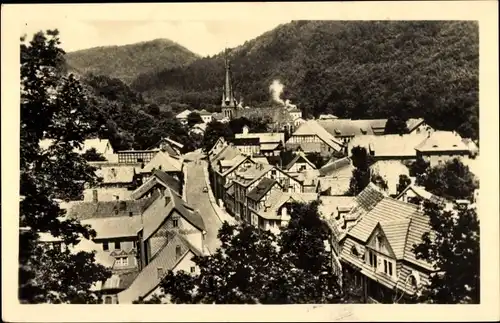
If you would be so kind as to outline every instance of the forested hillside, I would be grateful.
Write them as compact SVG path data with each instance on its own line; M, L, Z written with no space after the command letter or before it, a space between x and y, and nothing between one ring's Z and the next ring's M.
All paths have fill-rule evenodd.
M122 46L111 46L99 47L67 53L66 60L70 68L83 74L92 73L120 79L126 83L132 81L137 75L154 71L181 66L192 62L198 58L198 56L175 42L165 39L159 39L155 40Z
M439 21L411 22L368 22L296 21L281 26L232 50L231 57L236 94L243 97L246 105L256 106L268 104L270 97L268 89L273 79L279 79L285 86L283 98L290 99L308 114L332 113L340 117L363 118L374 118L398 115L405 117L424 117L435 127L448 130L457 129L463 136L478 138L478 27L476 22ZM142 94L145 99L161 104L187 104L196 108L209 108L219 106L224 75L223 55L199 59L186 66L144 73L131 83L132 88Z

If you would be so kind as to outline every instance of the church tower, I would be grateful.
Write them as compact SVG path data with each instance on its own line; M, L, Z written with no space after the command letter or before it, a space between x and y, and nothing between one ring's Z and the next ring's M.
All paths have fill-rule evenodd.
M232 77L229 60L228 59L228 51L226 48L225 53L225 81L223 89L223 93L221 107L223 115L231 120L236 117L236 112L238 104L235 98L232 86Z

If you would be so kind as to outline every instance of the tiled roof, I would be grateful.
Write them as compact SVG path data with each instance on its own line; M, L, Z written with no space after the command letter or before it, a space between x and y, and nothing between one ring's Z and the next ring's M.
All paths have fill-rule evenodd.
M140 199L149 192L153 188L158 184L171 189L178 193L180 192L180 183L176 179L164 172L159 170L155 170L152 176L148 178L146 182L145 182L139 187L131 194L131 199L137 200Z
M316 169L316 166L311 162L307 158L303 152L297 152L295 156L284 168L285 170L289 170L296 162L300 160L307 163L308 164L314 169Z
M90 225L92 229L96 231L96 239L108 239L126 237L135 237L142 226L141 223L141 216L122 216L120 217L116 217L98 218L82 220L81 223L84 225Z
M325 176L334 176L334 175L338 170L343 169L347 167L353 168L350 158L346 157L344 157L331 162L324 165L319 169L320 173L320 175Z
M279 149L281 144L279 143L266 143L262 144L262 142L260 146L261 151L264 151L275 150Z
M131 211L133 216L141 214L150 201L147 198L142 200L133 200L111 201L85 202L73 202L69 207L67 215L71 218L75 218L81 220L100 218L119 217L129 216Z
M177 150L179 147L176 148L172 147L172 142L170 139L166 138L162 138L154 145L148 148L148 150L152 150L154 149L162 151L172 156L179 156L178 150Z
M151 262L141 271L137 277L127 289L118 294L118 299L121 304L131 303L141 297L147 296L151 292L158 286L161 281L162 277L158 277L158 268L162 268L164 273L174 269L180 261L190 253L190 251L196 255L201 255L200 252L179 235L175 234L172 239L156 256L152 258ZM176 247L181 246L181 256L177 258L176 253Z
M176 118L187 118L187 116L192 112L188 109L185 110L180 113L176 115Z
M135 168L132 166L122 166L115 167L102 167L96 170L95 174L103 179L102 184L118 184L122 183L124 184L133 182L135 173Z
M240 169L236 171L236 177L234 181L239 183L246 187L247 187L251 184L259 179L270 170L276 168L268 164L254 164L247 168Z
M150 162L146 164L142 171L148 173L153 171L153 169L160 170L166 172L182 172L182 161L177 158L173 157L167 153L160 151L152 158Z
M437 270L428 262L421 260L417 260L413 251L413 246L421 242L422 236L425 232L430 232L429 218L414 205L402 202L390 198L386 198L367 214L349 231L342 248L341 258L361 269L361 273L381 283L390 288L397 287L410 294L414 292L413 287L405 285L408 275L413 272L417 272L422 284L428 283L428 272ZM377 226L380 226L388 241L394 253L397 260L402 261L397 263L397 278L395 279L384 274L375 272L363 259L365 252L365 246L369 237ZM359 251L360 256L356 256L351 253L354 244Z
M354 206L351 210L345 217L346 220L355 220L366 213L374 208L386 195L374 184L370 182L365 189L358 194L355 198L355 202Z
M150 236L156 232L161 225L172 213L174 209L186 220L201 231L205 230L204 222L199 213L188 206L185 203L179 195L172 190L167 188L164 195L160 195L143 214L143 234L144 240L147 240Z
M321 191L319 192L324 192L334 196L343 195L347 192L349 188L351 175L343 177L334 177L330 176L324 177L318 177L319 185L318 189Z
M414 148L418 151L424 152L443 151L469 151L468 147L462 140L459 134L454 132L448 131L435 131L420 144Z
M259 211L259 215L266 219L280 219L281 217L277 213L278 209L284 204L289 201L293 201L301 203L308 203L317 199L318 195L315 193L307 193L289 192L277 191L279 190L271 192L271 193L265 202L265 207L263 210Z
M372 128L369 120L362 120L340 119L331 119L327 120L319 120L318 123L327 131L333 136L352 136L368 134L373 134Z
M397 194L397 186L399 182L399 176L402 175L410 176L409 168L399 160L380 160L371 165L370 168L372 172L377 174L381 176L387 182L388 188L387 192L391 195Z
M384 221L379 222L380 225L395 255L396 259L402 259L404 254L405 245L407 232L408 232L408 227L410 223L410 219L406 218L404 219Z
M248 198L254 201L260 201L260 200L277 182L276 180L267 178L263 178L247 195L247 199Z
M235 147L231 144L224 147L216 154L210 159L211 163L215 164L220 160L227 159L231 159L239 155L241 155L241 151Z
M424 187L419 186L415 185L410 185L402 191L402 192L395 198L399 200L403 194L404 195L409 190L411 190L418 196L422 198L438 204L443 204L447 203L446 199L439 197L435 195L430 192L426 191Z
M260 157L258 157L254 156L250 158L256 163L269 164L267 157L264 156Z
M337 139L322 127L319 123L320 121L313 120L309 120L304 123L300 125L298 129L293 133L293 136L300 135L316 135L324 142L331 147L338 151L340 151L342 147L342 143L337 140Z
M409 219L417 210L417 206L412 204L406 203L387 197L385 197L373 207L374 208L361 217L357 223L348 231L348 235L361 241L366 242L373 231L378 222Z

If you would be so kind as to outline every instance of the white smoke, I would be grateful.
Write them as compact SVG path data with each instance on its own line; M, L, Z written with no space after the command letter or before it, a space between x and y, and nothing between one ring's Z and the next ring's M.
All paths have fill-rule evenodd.
M291 101L287 99L286 101L285 99L285 106L290 109L292 108L296 108L297 107L296 105L291 103Z
M280 97L283 92L284 86L279 80L273 80L273 81L269 87L269 90L274 101L284 105L286 104Z

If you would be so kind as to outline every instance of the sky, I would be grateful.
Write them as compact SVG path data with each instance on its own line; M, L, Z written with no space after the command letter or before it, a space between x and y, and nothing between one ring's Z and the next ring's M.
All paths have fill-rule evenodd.
M51 20L37 21L30 21L21 25L21 33L27 35L29 40L36 31L57 28L60 33L61 47L67 52L101 46L122 45L162 38L166 38L176 42L197 54L204 56L217 54L227 47L235 47L268 31L283 23L292 21L284 19L262 20L241 20L227 21L222 20L174 21L159 21L87 20L61 19L56 21Z

